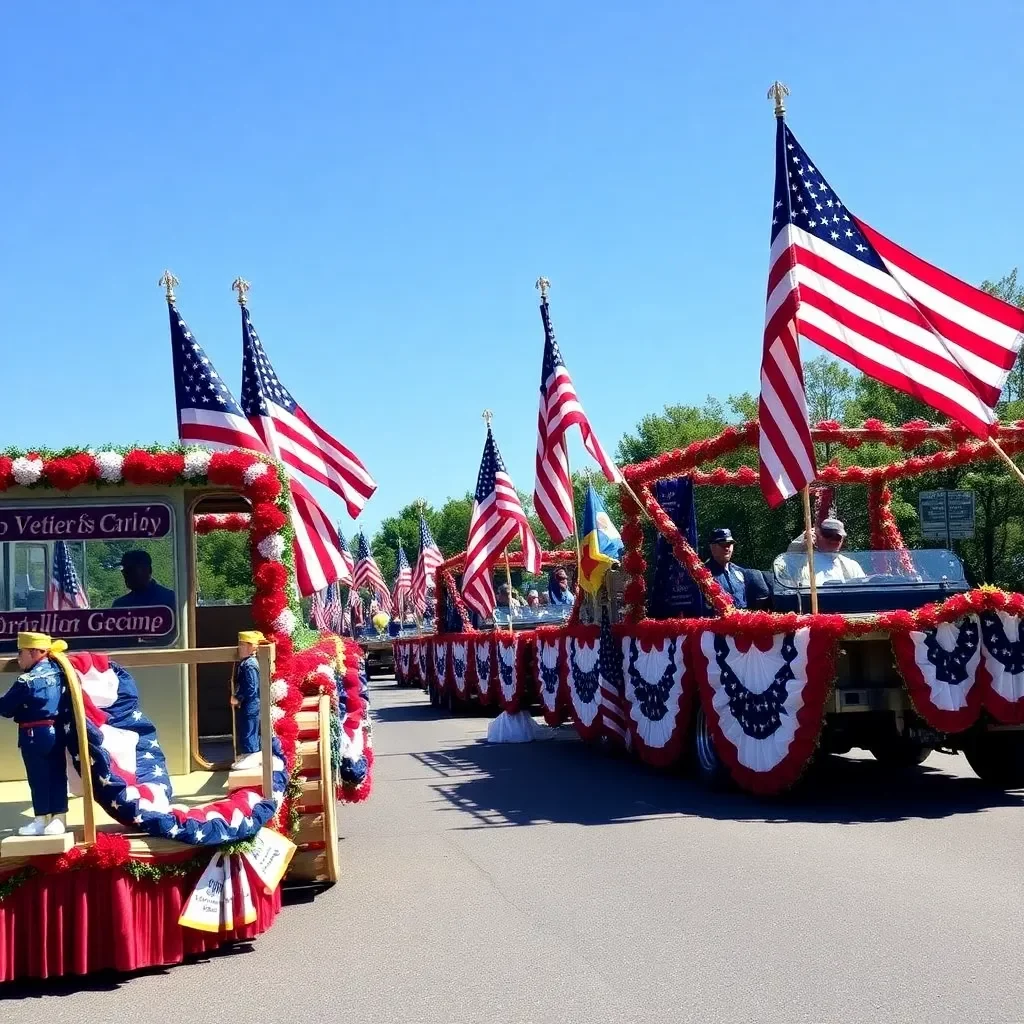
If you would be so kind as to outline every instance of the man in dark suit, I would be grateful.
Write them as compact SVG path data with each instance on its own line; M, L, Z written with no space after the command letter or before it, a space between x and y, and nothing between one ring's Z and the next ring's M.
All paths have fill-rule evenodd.
M709 535L711 557L704 563L726 593L730 595L736 607L741 609L754 608L760 609L768 606L769 591L763 575L760 571L739 566L732 562L735 544L730 528L714 528Z

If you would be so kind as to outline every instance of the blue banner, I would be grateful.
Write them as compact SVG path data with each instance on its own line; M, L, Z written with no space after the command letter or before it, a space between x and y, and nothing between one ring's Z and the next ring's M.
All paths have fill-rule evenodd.
M696 584L675 557L668 542L659 533L655 543L655 572L648 603L650 618L660 619L680 617L696 617L702 614L703 601ZM689 477L657 482L653 491L657 500L694 549L698 549L696 514L693 486Z

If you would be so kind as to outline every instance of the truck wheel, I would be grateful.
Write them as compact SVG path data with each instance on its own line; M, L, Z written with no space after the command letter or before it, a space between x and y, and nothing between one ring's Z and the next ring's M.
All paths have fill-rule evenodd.
M698 777L702 784L711 789L722 789L728 787L730 780L728 769L717 753L707 717L702 706L698 706L693 731L693 759L697 769Z
M897 770L910 768L922 764L933 751L931 747L899 735L894 735L872 745L869 749L875 759L882 764Z
M1024 732L1007 732L1003 733L982 733L974 738L970 744L964 748L965 755L971 767L983 782L992 787L1005 790L1024 787Z

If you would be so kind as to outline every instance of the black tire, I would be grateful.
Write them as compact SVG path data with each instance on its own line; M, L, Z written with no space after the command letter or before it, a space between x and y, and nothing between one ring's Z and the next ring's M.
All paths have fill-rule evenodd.
M704 709L698 706L692 731L692 755L698 778L705 787L715 790L730 788L731 780L727 766L719 757Z
M434 681L428 684L427 691L431 706L436 708L439 707L441 702L440 697L441 696Z
M933 751L932 747L896 734L874 744L869 748L875 760L887 767L897 770L905 770L922 764Z
M1024 788L1024 732L1005 732L1001 733L982 733L974 738L970 744L964 748L965 755L971 767L985 784L1001 790Z

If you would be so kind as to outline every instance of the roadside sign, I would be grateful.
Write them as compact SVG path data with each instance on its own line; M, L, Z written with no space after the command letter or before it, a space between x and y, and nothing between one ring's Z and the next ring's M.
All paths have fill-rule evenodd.
M973 491L963 490L934 490L919 492L919 515L922 536L927 539L945 540L948 544L955 539L972 539L975 531L975 496Z

